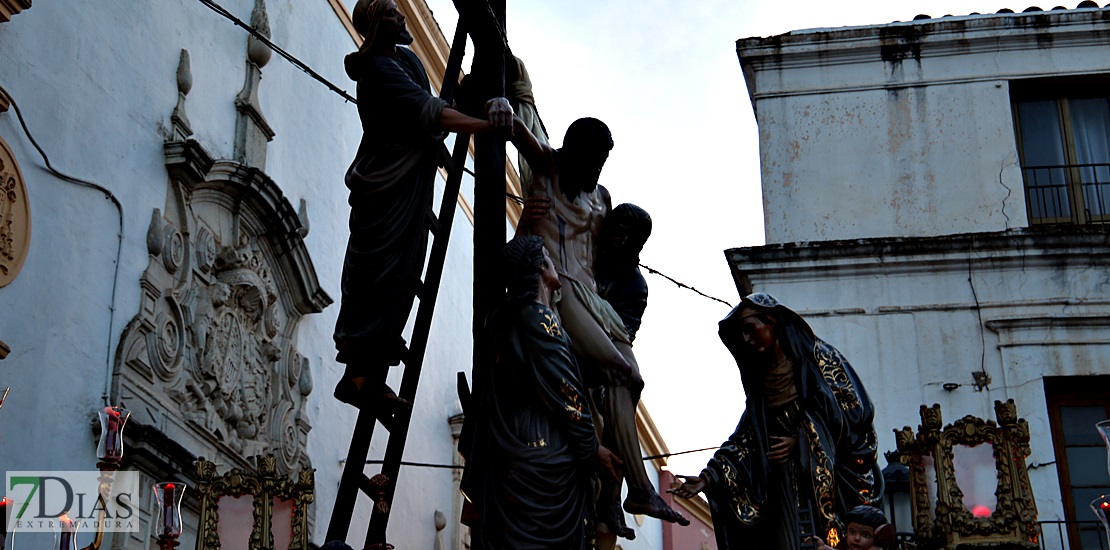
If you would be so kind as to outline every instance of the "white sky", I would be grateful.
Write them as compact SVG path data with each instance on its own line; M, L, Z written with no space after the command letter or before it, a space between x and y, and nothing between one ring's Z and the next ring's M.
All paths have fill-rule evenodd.
M537 107L556 147L569 124L581 116L593 116L608 123L616 145L600 178L616 203L633 202L653 216L654 230L640 261L708 294L735 304L740 300L723 254L724 249L760 245L764 242L757 127L735 50L736 39L780 34L806 28L869 25L911 20L917 15L992 13L1007 7L1019 13L1033 3L1010 0L844 0L837 2L810 0L704 0L693 2L649 0L507 0L509 46L526 64L532 78ZM682 289L660 277L645 273L650 287L649 305L634 348L646 383L643 399L672 452L717 446L731 434L743 409L744 396L736 365L717 337L717 323L730 308ZM427 0L449 41L458 18L451 0ZM680 474L698 474L711 453L706 452L670 458L670 469ZM1080 0L1070 0L1066 7L1074 8ZM1047 10L1059 4L1039 4Z

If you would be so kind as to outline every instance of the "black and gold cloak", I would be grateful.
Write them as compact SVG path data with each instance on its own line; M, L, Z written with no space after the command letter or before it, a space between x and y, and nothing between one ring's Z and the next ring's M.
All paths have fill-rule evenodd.
M733 435L721 447L703 471L719 549L800 549L798 507L812 506L816 534L829 541L829 531L835 528L842 537L838 517L859 504L875 505L882 497L882 480L876 465L876 439L873 426L874 408L853 368L834 347L817 338L803 319L767 294L748 295L719 325L719 335L737 361L747 396L746 408ZM793 373L798 395L793 405L771 410L763 394L763 376L745 356L739 329L742 309L756 308L776 321L778 337L794 365ZM797 451L786 464L774 464L767 460L771 435L797 437Z
M580 373L556 314L544 305L529 301L507 302L493 317L491 327L496 358L488 370L474 372L474 390L466 410L466 421L460 449L468 460L461 488L479 519L471 524L480 528L478 547L484 550L533 550L550 549L585 550L594 546L590 516L591 480L598 442Z

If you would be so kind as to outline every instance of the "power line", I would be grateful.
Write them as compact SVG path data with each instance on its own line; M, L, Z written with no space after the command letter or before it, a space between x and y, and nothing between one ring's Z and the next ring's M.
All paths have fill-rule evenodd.
M693 287L679 281L650 267L640 263L639 266L647 270L649 273L661 276L680 287L690 290L704 297L721 303L731 308L732 304L721 299L708 295Z
M719 446L714 446L705 448L678 452L672 453L668 453L650 456L644 456L642 460L650 460L662 458L666 458L674 456L719 449Z
M198 0L218 14L228 19L234 24L244 29L261 42L302 71L323 84L350 103L357 104L357 100L346 92L323 77L302 61L275 44L253 27L243 22L213 0Z
M13 97L7 90L0 86L0 94L8 99L24 133L42 159L48 172L66 182L80 186L94 189L104 194L106 199L111 201L117 210L118 220L117 246L109 307L108 344L106 351L106 368L110 373L112 369L111 352L111 345L114 334L114 316L124 229L124 216L122 210L122 205L115 195L108 189L96 183L68 175L54 168L46 153L32 135L24 118L21 110ZM109 390L107 378L102 398L107 402L109 398Z
M399 464L403 466L407 466L440 469L464 469L464 466L460 465L453 465L415 462L403 461ZM384 460L366 460L365 464L379 465L384 464Z
M421 462L416 462L402 461L400 465L405 466L439 469L464 469L466 466L458 465L440 464ZM720 449L719 445L705 448L678 452L647 456L643 456L641 460L645 461L705 451ZM366 460L364 464L377 465L381 465L385 461L376 459L374 460Z
M307 74L320 82L349 102L357 104L356 100L344 91L321 76L305 63L275 44L251 26L242 21L212 0L198 0L203 4L240 27L244 29L261 42ZM706 294L695 288L658 271L641 263L640 266L652 274L661 276L680 287L694 292L708 299L719 302L731 308L732 304L724 300ZM519 204L523 204L523 199L510 193L506 193L507 197ZM505 40L504 31L497 27L502 39ZM471 171L464 167L465 171L473 175Z

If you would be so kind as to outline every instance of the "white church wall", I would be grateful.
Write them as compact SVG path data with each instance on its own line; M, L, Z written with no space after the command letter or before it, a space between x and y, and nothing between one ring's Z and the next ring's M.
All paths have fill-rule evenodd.
M235 98L244 84L247 34L199 3L164 4L112 2L95 4L37 3L0 28L0 85L10 92L57 169L107 187L123 204L124 228L115 302L112 297L118 226L116 211L100 192L66 183L45 172L11 111L0 115L0 135L13 149L29 185L33 224L31 252L20 276L0 292L0 336L13 350L0 366L0 384L13 389L0 415L0 466L4 469L94 469L96 431L90 428L94 407L103 406L107 374L122 330L140 308L139 278L149 263L146 239L153 209L167 210L169 183L162 147L177 98L176 72L181 48L190 51L192 86L185 103L194 138L217 159L234 156ZM331 334L339 307L339 284L349 211L343 175L355 153L362 132L356 109L275 54L263 69L259 95L261 111L277 135L268 146L266 171L295 209L304 198L311 230L305 239L320 285L335 302L321 313L304 316L295 343L311 367L313 388L308 398L308 453L317 476L314 542L323 542L356 411L332 399L331 390L343 369L335 362ZM455 392L455 371L469 370L471 343L472 228L461 207L457 207L451 243L405 459L450 464L452 444L446 418L460 411ZM342 57L356 48L327 2L267 3L272 39L352 95L356 88L343 72ZM431 547L435 531L431 517L436 508L449 514L453 500L450 470L403 468L389 537L411 547ZM220 4L242 19L249 21L253 0L228 0ZM360 542L370 510L367 501L359 505L351 530ZM380 429L370 458L381 458L385 437ZM136 421L158 423L143 411L135 411Z

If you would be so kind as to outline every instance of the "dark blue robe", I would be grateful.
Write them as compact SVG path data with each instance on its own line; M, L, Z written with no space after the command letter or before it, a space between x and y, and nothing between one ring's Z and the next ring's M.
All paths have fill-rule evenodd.
M476 547L485 550L584 550L595 546L590 510L591 480L598 443L581 375L555 313L544 305L528 301L508 303L492 316L491 329L495 353L495 363L474 372L474 391L468 407L462 449L467 461L462 484L463 492L479 518L474 524L478 532Z
M428 78L419 59L408 48L396 47L396 57L362 52L351 54L346 61L348 75L357 81L358 109L364 133L355 159L344 178L350 193L350 237L345 254L342 281L342 303L334 335L340 363L397 364L404 354L404 341L401 334L411 310L425 258L428 232L424 217L431 212L438 155L443 134L439 119L446 102L430 94Z
M883 495L882 477L877 467L877 444L873 426L874 408L858 376L841 354L832 346L818 339L802 318L767 294L752 294L720 322L720 336L739 364L747 398L746 408L733 435L718 450L701 475L708 482L706 492L710 505L719 550L749 548L790 550L801 548L798 507L812 506L816 534L827 541L830 529L837 529L839 538L845 536L839 518L857 505L878 505ZM762 373L744 354L739 327L741 309L756 308L781 324L780 336L794 363L794 380L798 394L796 401L777 408L769 407L763 393ZM798 438L797 452L784 464L773 464L766 458L773 436Z

